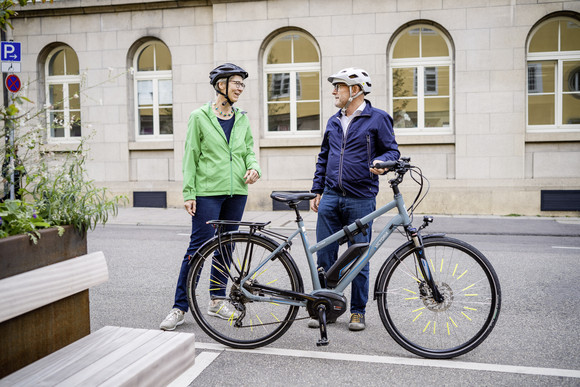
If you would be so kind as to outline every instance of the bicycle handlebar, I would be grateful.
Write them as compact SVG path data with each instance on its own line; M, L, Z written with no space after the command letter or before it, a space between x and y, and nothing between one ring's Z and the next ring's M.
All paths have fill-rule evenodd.
M374 164L374 168L386 169L390 171L404 171L408 170L411 166L409 157L403 157L398 160L391 160L383 162L379 162Z

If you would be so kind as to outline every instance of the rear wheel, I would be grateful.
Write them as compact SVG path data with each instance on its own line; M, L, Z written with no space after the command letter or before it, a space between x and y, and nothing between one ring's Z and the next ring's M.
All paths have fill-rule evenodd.
M423 278L413 251L414 247L411 243L390 257L386 267L378 279L377 297L380 316L385 327L394 340L411 352L427 358L450 358L464 354L472 350L482 343L492 330L498 318L501 302L501 293L498 278L490 263L481 252L465 242L445 237L424 238L425 254L435 283L444 298L443 302L437 303Z
M221 235L221 243L217 238L196 254L189 271L187 285L189 304L195 320L208 335L217 341L234 348L254 348L266 345L276 340L288 330L297 314L299 307L280 302L254 302L245 297L240 290L241 286L254 295L283 298L278 290L303 292L302 282L292 258L283 251L267 262L247 281L242 286L240 280L257 267L277 248L277 244L267 238L256 235L250 235L246 232L235 232Z

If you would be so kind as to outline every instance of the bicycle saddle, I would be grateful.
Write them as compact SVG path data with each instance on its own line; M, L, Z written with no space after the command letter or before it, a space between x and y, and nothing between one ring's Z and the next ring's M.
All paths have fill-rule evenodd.
M296 202L304 200L310 200L316 197L316 193L302 192L297 193L283 192L279 192L275 191L271 193L270 197L275 200L281 202Z

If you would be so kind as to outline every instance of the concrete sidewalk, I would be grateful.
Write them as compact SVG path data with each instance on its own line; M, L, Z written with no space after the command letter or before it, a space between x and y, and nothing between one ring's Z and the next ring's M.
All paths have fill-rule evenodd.
M580 236L580 217L530 217L443 215L434 215L435 222L427 228L428 233L443 232L451 234L524 235L570 236L575 237ZM109 218L107 224L141 226L166 226L190 228L190 217L183 208L143 208L133 207L131 208L120 208L117 216ZM249 221L264 222L271 221L269 228L287 230L295 230L295 215L293 211L246 211L242 220ZM301 211L307 230L315 230L317 214L311 211ZM389 221L393 213L388 213L375 221L374 230L379 229ZM421 224L423 215L416 215L414 224L416 228Z

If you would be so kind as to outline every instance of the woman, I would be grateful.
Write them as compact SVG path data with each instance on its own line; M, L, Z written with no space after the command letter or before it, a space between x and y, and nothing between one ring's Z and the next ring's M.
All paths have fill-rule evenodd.
M189 257L195 253L200 246L214 235L214 228L205 222L213 219L230 220L241 220L246 202L248 191L247 184L253 184L259 179L261 172L253 151L253 140L248 118L242 110L234 107L245 87L243 80L248 77L248 72L233 64L227 63L216 68L210 72L210 81L216 92L216 99L191 113L189 120L183 162L183 192L185 209L192 217L192 229L189 246L182 263L175 294L175 302L172 310L159 327L163 330L171 330L184 323L184 316L188 309L186 286ZM225 290L213 290L209 293L219 299L212 300L208 308L208 314L220 318L227 319L236 312L230 305L219 298L225 295ZM215 276L224 276L218 272ZM232 227L227 231L236 229Z

